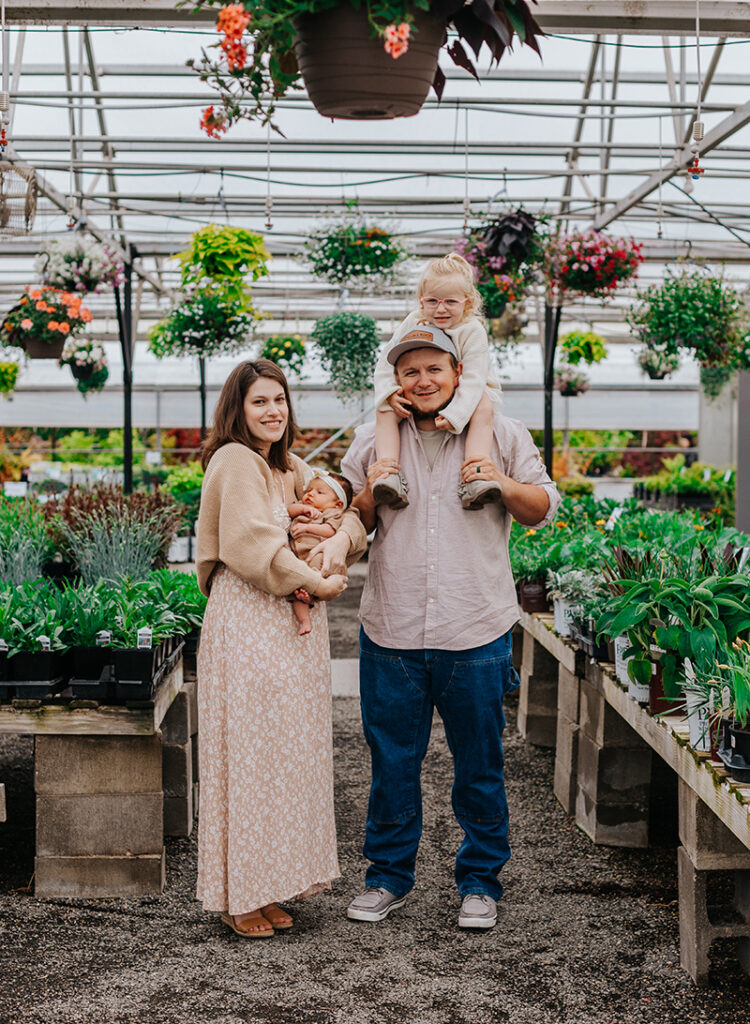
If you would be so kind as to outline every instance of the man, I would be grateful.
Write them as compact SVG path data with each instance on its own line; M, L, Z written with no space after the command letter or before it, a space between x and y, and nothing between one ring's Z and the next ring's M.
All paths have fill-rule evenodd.
M462 372L452 340L437 327L421 325L418 331L408 331L388 356L413 415L400 423L401 465L410 483L410 505L401 511L374 505L372 484L398 467L390 460L375 461L373 424L360 427L341 467L356 492L354 503L368 532L376 530L361 607L360 690L364 733L372 754L372 782L363 854L372 862L366 874L366 890L348 906L350 919L377 922L402 905L412 886L422 823L420 772L429 739L434 707L440 712L454 761L453 810L465 836L456 857L455 878L462 901L458 924L465 928L490 928L496 923L496 903L503 891L497 876L509 856L508 812L503 773L503 695L519 685L512 663L510 630L519 616L508 551L511 518L539 529L551 520L561 500L524 425L498 413L495 418L492 458L463 461L465 434L454 435L436 428L435 419L452 398ZM498 482L502 499L477 511L463 511L456 489L458 477L465 480L478 476Z

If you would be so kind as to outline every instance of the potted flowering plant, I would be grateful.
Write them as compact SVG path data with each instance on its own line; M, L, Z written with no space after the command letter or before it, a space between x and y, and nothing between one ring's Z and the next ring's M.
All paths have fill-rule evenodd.
M244 0L224 7L221 0L199 0L199 6L221 6L217 23L220 38L215 59L203 52L202 60L188 62L219 94L221 106L205 110L201 127L216 138L243 117L272 123L276 102L299 83L301 77L316 108L323 116L362 119L390 118L415 114L424 102L431 85L440 98L446 80L436 61L443 45L454 63L479 77L464 45L465 41L477 57L484 42L497 63L515 36L538 52L540 30L524 0L371 0L364 4L357 0ZM448 39L449 27L455 35Z
M571 397L579 395L588 390L590 385L589 378L582 372L569 365L564 363L555 372L555 387L562 396Z
M100 343L85 339L68 338L65 343L59 365L68 365L75 380L79 392L85 395L92 391L102 391L109 375L104 349Z
M393 283L397 276L397 271L409 254L391 232L380 226L376 226L357 216L332 221L311 233L305 244L303 258L309 265L314 276L322 278L330 283L343 286L351 284L367 287L382 287Z
M42 278L45 284L71 292L99 292L107 288L115 287L123 281L123 263L117 254L107 246L78 234L67 234L64 238L48 241L42 248L35 264L35 270Z
M224 353L228 354L237 352L250 345L255 322L260 318L260 314L246 302L230 298L223 289L213 288L200 291L185 297L168 313L167 317L152 327L149 333L149 350L159 358L170 356L194 356L205 358Z
M679 368L679 356L676 352L668 350L668 346L647 344L638 352L637 361L640 368L650 379L657 380L664 379Z
M82 306L81 297L57 288L46 286L35 288L28 287L17 305L5 316L2 326L4 344L23 348L29 358L60 358L66 339L81 332L93 318L89 310Z
M455 249L474 267L477 288L482 298L485 313L493 328L493 320L502 317L509 303L519 302L524 296L533 280L534 270L541 257L543 248L538 219L520 209L484 223L472 229L466 236L455 243Z
M189 248L177 255L181 268L181 285L184 291L200 290L209 285L219 287L228 298L234 301L249 298L248 276L253 281L268 275L268 262L271 256L265 246L263 236L255 232L227 225L209 224L192 235Z
M267 338L258 354L258 358L268 359L280 366L288 374L301 375L306 353L304 339L298 334L291 335L272 335Z
M549 286L562 293L571 292L600 297L609 296L622 282L635 276L639 264L643 262L642 247L632 239L614 238L605 233L591 230L583 233L558 234L551 237L544 254L544 270Z

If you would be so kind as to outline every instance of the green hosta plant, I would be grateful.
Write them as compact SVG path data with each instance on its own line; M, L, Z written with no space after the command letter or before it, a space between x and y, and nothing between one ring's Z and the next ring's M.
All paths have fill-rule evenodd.
M192 573L174 572L167 569L154 571L149 578L157 588L157 592L166 605L178 615L185 619L191 630L198 629L202 626L207 600L198 587L197 577Z
M93 585L81 584L69 588L70 598L70 613L64 625L64 640L68 647L92 647L97 645L97 636L101 631L112 631L118 612L116 592L109 583L101 581Z
M165 602L162 589L158 582L151 579L134 581L122 580L117 592L117 615L115 625L113 629L112 646L118 649L133 649L137 647L138 631L146 626L153 630L153 643L156 644L171 636L180 635L187 631L187 621L183 615L169 607Z

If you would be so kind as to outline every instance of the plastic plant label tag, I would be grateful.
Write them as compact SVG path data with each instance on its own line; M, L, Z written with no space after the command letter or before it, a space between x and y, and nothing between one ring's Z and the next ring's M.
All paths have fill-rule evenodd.
M96 647L105 647L110 645L112 638L112 633L108 630L100 630L96 636Z
M686 471L686 466L683 465L680 469L678 475L680 476L684 476Z
M0 639L0 653L7 653L9 647L7 643L4 639Z
M732 476L732 469L727 469L723 476L723 482L727 483L731 480Z
M40 644L42 652L49 652L51 649L51 641L49 637L45 635L41 635L36 638Z
M149 650L152 648L153 636L153 630L149 627L142 627L137 634L137 649L142 650Z
M702 476L704 482L710 481L711 477L711 471L710 467L706 467L703 471Z

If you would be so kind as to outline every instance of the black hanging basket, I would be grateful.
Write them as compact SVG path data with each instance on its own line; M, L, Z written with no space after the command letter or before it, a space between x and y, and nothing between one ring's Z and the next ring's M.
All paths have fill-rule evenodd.
M445 18L417 10L407 53L395 59L386 53L381 36L372 36L366 9L356 10L346 2L332 9L313 15L303 15L294 20L296 34L295 51L300 71L312 103L321 115L332 118L372 120L412 116L422 108L435 76L439 50L447 35Z

